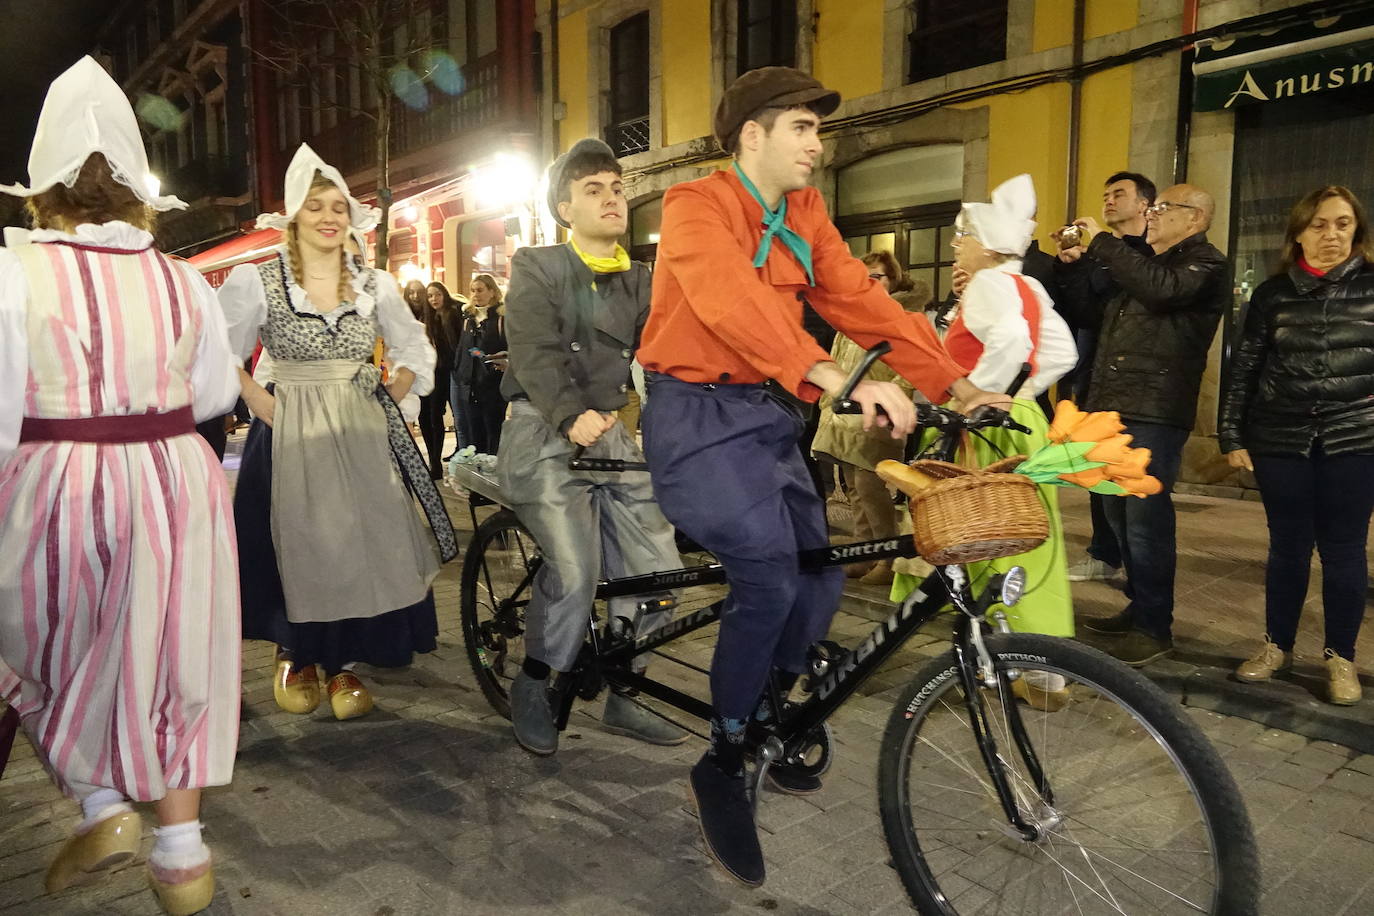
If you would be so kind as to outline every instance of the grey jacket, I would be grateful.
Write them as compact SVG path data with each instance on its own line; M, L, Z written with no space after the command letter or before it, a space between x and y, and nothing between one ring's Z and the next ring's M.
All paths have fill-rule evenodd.
M647 266L635 261L626 272L595 275L568 245L519 248L511 260L511 284L506 299L506 331L510 363L500 390L508 400L526 398L555 429L565 433L567 424L588 409L610 412L626 405L630 368L649 311L651 278Z

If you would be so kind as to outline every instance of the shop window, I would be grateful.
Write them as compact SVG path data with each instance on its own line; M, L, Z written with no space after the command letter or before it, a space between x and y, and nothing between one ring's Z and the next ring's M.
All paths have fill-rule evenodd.
M908 82L916 82L1003 60L1006 56L1008 0L916 0L910 4L911 28L908 38L909 61Z
M795 66L797 38L797 9L795 3L778 0L738 0L737 53L737 74L765 66Z
M647 11L626 19L610 30L610 122L605 131L605 140L619 157L646 151L650 148L650 15Z
M869 157L840 170L837 179L837 216L861 214L932 204L962 197L963 175L963 146L959 144L939 144L903 148Z
M662 196L632 207L629 216L629 242L628 249L632 259L650 263L656 260L656 254L662 217Z
M938 302L951 289L953 224L963 193L963 147L957 143L901 148L869 157L838 171L836 222L853 255L859 258L872 251L890 250L912 278L926 282Z

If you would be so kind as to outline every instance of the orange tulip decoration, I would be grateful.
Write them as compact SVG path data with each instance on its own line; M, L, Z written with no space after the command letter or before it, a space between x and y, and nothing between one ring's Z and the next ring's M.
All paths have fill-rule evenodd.
M1079 487L1105 495L1133 495L1142 498L1162 491L1160 481L1146 473L1151 455L1148 449L1130 447L1131 437L1125 434L1119 415L1113 411L1084 413L1068 400L1058 404L1049 432L1050 442L1017 467L1015 471L1029 477L1037 483Z

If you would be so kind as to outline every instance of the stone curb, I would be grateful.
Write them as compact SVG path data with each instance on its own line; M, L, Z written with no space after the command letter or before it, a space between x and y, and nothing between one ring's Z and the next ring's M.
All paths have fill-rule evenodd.
M1316 665L1301 666L1266 683L1248 684L1233 679L1230 668L1194 664L1177 658L1166 658L1144 667L1141 672L1189 706L1256 721L1266 726L1349 747L1367 754L1374 754L1374 700L1367 699L1351 707L1334 706L1323 699L1325 686L1324 670ZM879 596L878 591L846 582L842 610L863 619L881 623L892 613L892 604ZM1104 646L1088 642L1096 648Z

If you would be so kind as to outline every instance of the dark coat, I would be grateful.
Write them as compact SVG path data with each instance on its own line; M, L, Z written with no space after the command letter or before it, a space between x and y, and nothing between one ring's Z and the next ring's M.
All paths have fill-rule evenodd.
M463 317L456 356L456 374L460 384L468 389L474 398L486 389L498 390L502 384L503 372L487 364L484 359L496 353L504 352L507 348L502 318L494 310L489 310L486 319L479 323L473 315ZM473 355L474 348L481 352L482 356Z
M1374 268L1357 254L1319 278L1297 266L1262 283L1252 296L1219 407L1219 445L1224 452L1244 448L1259 454L1307 456L1318 439L1326 455L1374 454Z
M612 412L626 405L630 369L649 310L651 276L647 266L633 261L629 271L595 275L568 245L519 248L511 260L511 288L506 300L506 326L510 363L501 391L507 399L526 398L556 430L565 431L566 424L589 409Z
M1120 292L1106 304L1086 407L1089 411L1115 410L1126 420L1192 429L1196 418L1197 400L1211 342L1231 296L1228 264L1224 255L1200 232L1149 258L1122 240L1102 232L1093 239L1086 253L1105 264Z
M1068 263L1054 259L1055 280L1058 293L1054 298L1057 310L1075 332L1081 329L1097 332L1100 328L1107 303L1120 293L1120 288L1113 278L1108 265L1086 254L1077 261ZM1120 238L1130 247L1145 257L1153 257L1153 251L1143 236L1125 235Z

